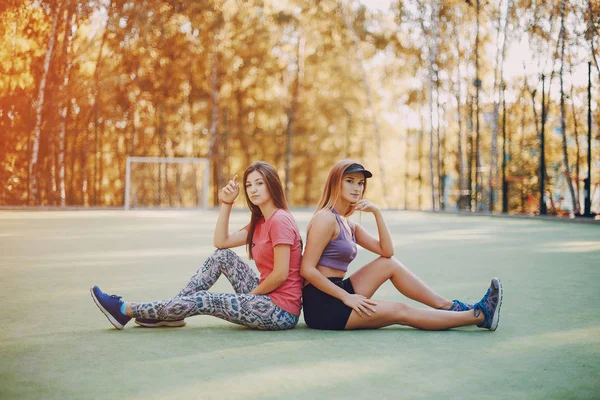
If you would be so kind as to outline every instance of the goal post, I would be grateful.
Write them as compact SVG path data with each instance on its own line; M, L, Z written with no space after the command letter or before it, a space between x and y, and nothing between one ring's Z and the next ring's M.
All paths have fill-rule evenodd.
M124 209L139 208L207 208L208 204L210 168L209 160L205 158L127 157L124 196Z

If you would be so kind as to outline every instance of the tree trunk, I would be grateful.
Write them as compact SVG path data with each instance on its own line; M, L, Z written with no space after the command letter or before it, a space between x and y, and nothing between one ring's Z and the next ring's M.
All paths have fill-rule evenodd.
M304 69L304 50L305 40L301 33L299 34L296 58L296 77L292 91L292 96L289 108L288 109L288 121L286 131L286 146L285 169L285 194L288 201L290 201L291 173L292 144L293 128L297 111L298 99L301 86L303 81Z
M496 181L495 167L497 163L497 145L499 126L500 93L504 82L503 76L504 68L503 70L506 50L506 40L507 28L511 2L506 0L506 11L504 17L504 24L502 23L503 19L502 10L499 11L498 17L496 59L496 64L494 76L494 95L493 118L490 164L490 170L488 180L489 192L489 211L493 212L495 203Z
M63 54L65 54L65 65L63 73L63 81L59 89L59 93L61 97L59 108L60 119L59 130L59 152L58 156L59 180L59 189L60 207L66 207L66 201L65 168L65 140L66 128L69 106L69 90L68 92L70 73L72 65L69 55L70 43L72 36L72 27L75 21L74 8L69 0L68 11L65 20L65 26L63 44Z
M98 140L98 182L97 201L96 205L104 206L103 197L103 188L104 166L104 154L105 132L105 120L104 118L100 125L100 132Z
M504 36L502 48L502 59L500 73L500 96L502 100L502 104L503 116L502 120L503 122L502 130L503 134L503 144L506 140L506 106L505 99L506 83L504 77L504 68L506 59L506 55L508 39L507 40L508 31L509 19L511 15L511 10L513 5L511 0L507 0L506 11L503 30L504 32L503 36ZM500 182L500 171L497 171L496 178L496 182ZM505 156L503 148L503 162L505 162L504 158ZM504 207L505 202L503 198L503 209L508 207ZM504 190L504 180L503 182L502 190ZM508 187L508 183L506 186Z
M534 125L536 133L536 136L539 141L540 135L540 129L538 123L538 119L539 121L536 105L536 97L537 89L530 90L528 85L527 78L525 78L525 82L524 82L526 90L530 94L532 103L532 109L534 116ZM522 145L521 148L523 148Z
M80 191L82 195L81 200L82 207L89 205L89 174L88 165L89 143L90 139L89 136L88 124L86 124L84 128L84 134L82 135L82 139L83 143L81 144L80 163L81 185Z
M137 130L136 120L137 108L137 102L130 103L129 116L130 123L131 129L131 135L130 139L127 153L132 157L136 155L136 148L137 142L136 144Z
M588 0L588 34L590 45L591 51L591 55L600 78L600 66L598 62L597 55L597 50L595 49L594 36L595 31L594 20L593 21L594 16L592 4L592 0Z
M213 170L213 205L218 207L219 201L219 177L217 172L219 168L218 161L218 153L217 149L218 143L217 133L219 120L219 85L218 74L219 60L218 56L219 46L219 34L218 32L214 34L213 43L213 48L211 60L211 95L212 99L211 118L209 133L209 147L208 154Z
M521 155L525 147L525 129L526 125L525 114L525 103L524 96L520 98L522 106L521 110L520 133L519 148ZM525 206L525 198L524 181L520 179L520 212L524 214L526 213ZM538 131L538 125L537 112L535 112L535 98L533 94L532 95L533 107L535 116L534 120L536 131L536 138L540 137L539 136ZM529 92L529 88L525 89Z
M98 118L100 99L100 70L104 47L109 30L107 25L103 33L99 51L96 61L96 65L94 73L94 103L92 107L94 118L94 159L93 178L92 182L93 186L93 204L97 206L98 189L99 185L98 178L98 165L100 156L99 152L98 133ZM107 7L108 16L107 23L111 16L112 0L109 0Z
M501 53L501 42L505 42L503 37L501 41L501 35L502 31L501 26L502 14L501 10L502 2L500 2L499 7L496 36L496 64L494 70L493 97L493 109L492 132L490 151L490 166L488 178L489 196L489 207L488 211L493 212L495 199L494 198L495 183L494 178L495 165L497 158L497 150L496 146L499 127L499 101L500 83Z
M457 171L459 179L459 196L462 196L465 188L465 171L463 149L463 129L462 124L461 91L461 79L462 79L460 71L461 64L460 55L460 36L458 33L458 25L454 25L454 34L456 41L457 50L459 57L456 72L456 80L453 85L454 93L457 105L457 110L456 110L458 130L457 135Z
M469 123L468 125L469 133L467 145L468 173L468 187L470 199L469 206L469 210L473 212L473 207L475 203L475 192L474 188L475 184L473 181L474 176L473 172L474 158L474 133L473 129L474 125L473 120L473 101L474 103L473 95L468 96Z
M574 136L576 147L576 157L575 170L576 182L575 180L576 188L576 201L579 208L581 204L580 197L580 152L579 135L579 131L578 120L575 106L574 93L573 89L574 85L571 84L570 90L571 104L574 126ZM572 64L570 70L570 75L573 76L572 71Z
M436 140L437 144L437 170L438 192L438 202L440 210L445 210L445 201L444 197L445 191L445 176L444 159L445 155L443 134L441 121L443 120L444 111L439 101L440 95L439 91L440 83L438 72L436 70L436 103L437 125L437 136ZM440 109L442 110L441 115L440 114Z
M42 205L48 204L49 205L56 205L57 179L57 163L58 159L56 138L54 134L55 132L53 128L48 132L52 134L47 135L48 145L48 152L45 158L47 168L43 169L50 172L50 179L46 179L46 183L45 197L40 194L40 198L45 199L45 203L42 202Z
M418 147L417 145L418 151L417 157L418 167L418 175L417 179L418 187L418 200L417 209L420 210L422 209L422 180L423 182L422 163L423 141L425 134L425 123L422 111L419 112L420 118L420 127L418 141Z
M159 94L159 98L154 101L156 105L156 130L158 134L158 153L159 157L165 157L164 150L165 149L164 142L164 121L163 110L164 106L161 99ZM158 207L162 207L163 203L163 178L167 165L162 163L158 163L156 173L157 191L155 197L155 205Z
M70 149L67 150L70 155L69 159L70 163L69 184L68 186L69 188L67 197L70 199L71 204L80 204L79 200L78 198L76 202L76 196L73 194L81 191L76 189L76 173L75 167L77 158L76 156L78 148L78 143L80 143L79 126L80 117L81 113L77 113L75 120L75 124L74 133L71 137L71 144ZM83 167L80 165L80 169Z
M536 138L540 144L543 140L542 134L544 131L546 114L544 112L546 104L544 89L544 85L542 85L542 115L539 119L536 104L537 85L530 91L526 76L525 79L524 84L528 93L530 94L532 103L532 109L534 116L534 125L536 133ZM545 179L546 172L545 158L543 152L540 152L539 183L541 188L544 184L543 179ZM524 150L524 137L525 133L523 132L522 135L520 148ZM521 182L522 196L524 196L523 182ZM525 212L525 202L523 199L522 204L522 208ZM538 119L542 120L540 121L540 125L538 125ZM542 212L542 207L540 207L540 212ZM539 194L543 197L543 194ZM521 129L524 131L524 128Z
M133 101L129 100L129 96L126 94L129 102L128 107L127 114L129 122L128 124L131 128L131 132L125 153L132 157L136 155L137 126L136 122L137 110L137 106L138 102L136 97ZM128 74L134 74L137 79L139 72L139 65L136 59L136 61L130 70ZM123 191L123 199L125 199L125 194ZM123 190L126 190L125 185L123 185Z
M306 164L305 180L304 195L304 202L303 206L312 206L311 191L313 180L315 163L310 159Z
M576 201L576 196L574 190L571 176L569 163L567 142L566 123L566 118L564 84L564 64L566 35L565 20L565 4L566 0L561 0L561 29L560 33L561 41L561 56L560 77L560 93L561 125L563 155L563 159L565 170L565 175L570 193L572 198L573 213L579 213L579 207Z
M405 140L404 159L404 210L408 210L408 202L409 184L408 186L409 178L409 166L410 162L409 155L410 131L407 127L406 132Z
M5 173L8 169L6 165L7 155L8 140L5 136L4 140L0 140L0 205L6 204L6 198L8 187L8 182L6 182ZM7 87L8 97L10 100L14 95L14 90L12 90L12 78L15 73L14 65L18 28L18 17L15 16L10 56L11 62L9 78ZM0 104L0 113L2 113L3 118L0 119L0 130L5 131L7 121L10 125L10 131L14 131L14 119L10 119L10 123L6 120L7 112Z
M545 150L545 127L547 119L547 114L545 84L545 76L543 73L541 78L542 82L542 114L541 118L540 145L540 176L539 180L540 190L540 196L539 211L540 215L547 215L547 205L545 197L545 186L547 175L546 171ZM551 97L548 94L548 99ZM549 89L548 93L550 93Z
M480 201L479 197L482 189L481 185L482 183L480 151L480 117L479 119L480 111L479 104L480 90L482 83L480 78L479 57L480 24L480 0L476 0L476 29L475 52L475 112L475 207L476 211L480 211Z
M38 93L38 98L36 106L36 121L34 129L33 145L29 167L29 189L31 197L31 203L38 203L38 168L37 168L39 152L43 109L46 83L48 76L51 60L57 35L57 30L58 22L63 5L59 2L56 6L50 36L48 47L45 58L43 74L40 83Z
M186 157L195 157L194 144L194 120L193 112L194 102L192 96L195 90L194 78L193 69L193 63L191 59L190 60L188 69L189 69L188 81L189 83L189 91L187 97L187 102L188 110L187 115L188 129L186 133L185 146L185 153Z
M507 179L506 172L507 164L509 157L507 151L507 137L506 124L507 120L506 109L505 84L503 80L501 82L501 92L500 92L502 104L502 113L503 111L502 120L502 187L502 213L508 213L508 205L509 185Z
M432 21L431 44L428 50L429 66L429 83L428 87L429 109L429 121L430 125L429 134L429 160L430 176L431 192L432 210L438 209L436 199L436 195L434 159L434 143L436 134L439 135L439 119L435 125L434 122L434 87L436 84L436 78L437 65L436 65L438 46L438 31L439 9L439 4L437 0L433 0L432 7ZM421 20L423 32L427 31ZM439 178L439 169L438 176Z

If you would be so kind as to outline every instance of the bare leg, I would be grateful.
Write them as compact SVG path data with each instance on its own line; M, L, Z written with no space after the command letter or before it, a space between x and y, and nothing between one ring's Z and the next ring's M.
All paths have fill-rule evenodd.
M391 258L379 257L363 267L350 277L352 285L356 293L371 298L376 291L385 281L390 280L399 292L409 298L431 307L436 308L447 308L451 306L453 302L436 293L429 287L418 277L394 257Z
M478 324L484 320L484 313L480 313L476 318L473 311L453 312L449 312L441 310L421 309L415 308L406 304L381 301L377 301L376 312L371 316L360 317L354 310L351 314L345 328L346 330L359 329L375 329L395 324L405 325L425 330L444 330L456 327Z

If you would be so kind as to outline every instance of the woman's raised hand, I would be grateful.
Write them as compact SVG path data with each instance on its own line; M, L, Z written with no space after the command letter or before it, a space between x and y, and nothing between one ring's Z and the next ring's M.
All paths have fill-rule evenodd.
M378 304L376 302L366 297L359 294L349 294L343 300L344 304L351 308L355 311L362 317L366 316L370 316L376 312L375 306Z
M228 184L222 188L221 197L222 201L229 203L233 203L239 194L240 190L239 184L237 183L238 175L235 175L232 180L230 180Z
M366 199L362 199L360 200L354 204L354 211L362 211L374 213L380 209L377 206Z

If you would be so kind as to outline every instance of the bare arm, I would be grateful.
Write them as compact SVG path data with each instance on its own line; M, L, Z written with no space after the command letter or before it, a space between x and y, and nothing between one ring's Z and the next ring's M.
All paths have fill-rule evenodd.
M245 229L240 230L234 233L230 234L228 230L229 228L229 219L232 207L232 204L221 203L221 206L214 234L214 246L218 248L230 248L245 245L248 233ZM233 179L229 181L228 185L222 188L221 193L221 198L224 202L233 203L239 194L240 189L237 180L237 175L235 175Z
M274 255L274 267L272 272L267 276L263 282L250 292L250 294L255 294L260 295L267 294L273 291L283 284L287 279L289 274L289 270L291 247L290 245L280 244L273 247Z
M393 244L390 233L381 211L378 207L368 201L363 199L358 202L355 206L355 210L370 212L375 216L378 230L378 239L366 231L361 225L354 223L355 234L357 243L362 247L370 251L385 257L392 257L394 254Z

